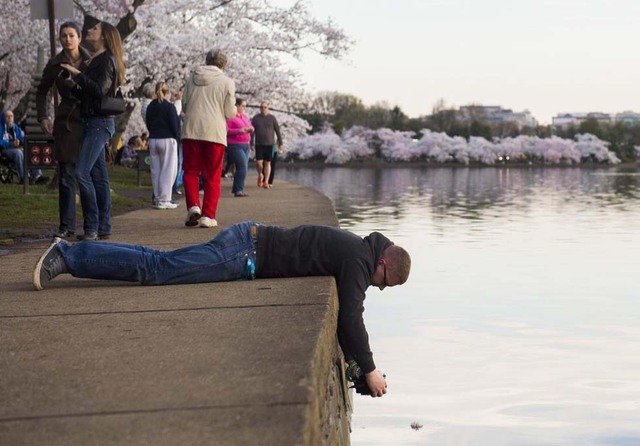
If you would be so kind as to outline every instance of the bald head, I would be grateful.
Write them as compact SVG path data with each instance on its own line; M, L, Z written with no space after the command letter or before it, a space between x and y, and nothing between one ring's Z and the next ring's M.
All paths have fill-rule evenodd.
M4 120L5 118L5 123L10 126L14 124L14 112L13 114L12 110L7 110L5 113Z

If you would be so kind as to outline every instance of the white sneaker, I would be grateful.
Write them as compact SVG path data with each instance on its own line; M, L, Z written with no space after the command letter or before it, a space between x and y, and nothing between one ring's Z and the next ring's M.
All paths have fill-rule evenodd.
M185 225L190 227L197 226L198 222L201 217L201 209L197 206L192 206L188 211L188 215L186 221L185 220Z
M218 226L218 224L216 220L205 216L202 216L199 221L200 227L208 228L212 228Z
M160 202L155 205L154 206L155 209L165 210L166 209L176 209L179 205L179 203L167 202Z

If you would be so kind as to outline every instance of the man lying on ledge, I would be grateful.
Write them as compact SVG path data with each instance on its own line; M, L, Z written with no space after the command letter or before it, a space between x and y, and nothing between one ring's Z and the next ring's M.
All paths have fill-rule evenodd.
M344 230L329 226L307 225L289 228L262 225L247 221L228 227L207 242L170 251L163 251L137 245L88 241L71 244L59 238L55 239L36 264L33 281L36 290L43 290L58 274L69 273L74 277L135 282L145 285L183 284L228 281L243 279L318 276L333 276L336 280L339 300L338 337L341 348L347 361L355 361L365 377L372 397L382 397L386 392L386 382L381 372L376 369L363 319L365 291L371 285L382 289L405 283L410 272L411 260L408 253L376 231L363 238Z

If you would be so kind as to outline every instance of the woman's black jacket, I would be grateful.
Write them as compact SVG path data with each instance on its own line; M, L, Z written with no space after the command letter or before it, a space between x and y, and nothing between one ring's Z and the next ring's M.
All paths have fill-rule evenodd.
M83 118L100 117L105 117L100 112L100 107L103 95L114 97L117 79L117 68L115 57L107 50L92 59L86 70L75 77L76 87L75 94L81 99L82 105L82 114Z

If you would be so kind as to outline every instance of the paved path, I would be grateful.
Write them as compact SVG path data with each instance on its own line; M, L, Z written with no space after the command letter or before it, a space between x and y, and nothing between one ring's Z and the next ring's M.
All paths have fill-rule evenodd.
M323 390L318 394L318 381L327 380L323 369L331 367L328 349L335 348L335 315L337 310L333 278L304 278L154 287L59 277L43 292L32 291L32 268L48 243L42 242L0 259L0 445L40 444L261 445L316 444L321 435L312 417L323 417ZM338 225L331 201L314 190L280 182L270 191L249 186L247 198L232 198L229 181L224 181L218 219L222 227L244 220L286 226L308 223ZM219 229L186 228L183 223L186 211L184 201L178 210L157 211L150 207L114 218L114 242L133 242L167 250L210 239Z

